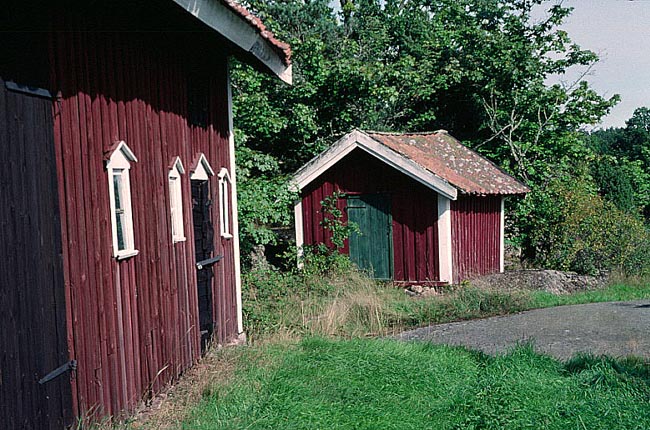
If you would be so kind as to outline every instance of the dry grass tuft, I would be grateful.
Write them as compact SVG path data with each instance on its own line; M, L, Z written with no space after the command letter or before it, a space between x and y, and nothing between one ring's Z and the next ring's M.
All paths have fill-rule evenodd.
M112 428L123 428L143 430L175 430L182 427L182 421L186 419L191 407L197 404L203 396L207 395L218 387L228 384L234 376L234 372L240 347L231 347L223 349L212 349L208 351L201 361L186 372L175 384L156 396L147 407L143 406L139 412L126 423L115 423Z

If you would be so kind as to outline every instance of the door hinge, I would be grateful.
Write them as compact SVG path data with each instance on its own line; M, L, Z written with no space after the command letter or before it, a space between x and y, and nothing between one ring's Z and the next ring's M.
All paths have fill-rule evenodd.
M68 371L75 371L77 368L77 360L70 360L70 361L62 365L48 374L38 381L40 385L44 384L56 378L64 373Z
M219 261L223 258L223 255L218 255L216 257L200 261L196 263L197 270L201 270L205 267L211 266L212 265Z

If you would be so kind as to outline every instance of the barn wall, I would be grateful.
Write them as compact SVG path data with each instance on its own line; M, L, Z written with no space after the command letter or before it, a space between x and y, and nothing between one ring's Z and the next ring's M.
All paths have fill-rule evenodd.
M302 193L302 204L304 243L308 245L319 243L331 244L327 233L320 224L323 219L321 201L336 191L353 194L378 193L387 193L391 197L393 229L394 280L399 281L422 282L439 280L438 233L436 225L437 219L437 193L383 163L360 149L356 149L342 160L307 186ZM340 199L338 203L339 209L343 210L345 219L345 199ZM347 241L343 253L349 253Z
M498 272L500 271L500 258L501 254L500 227L501 196L475 196L459 195L457 200L451 202L452 252L453 266L453 281L457 283L474 276Z
M6 429L59 429L72 422L69 371L48 382L39 383L40 379L67 362L65 303L55 161L53 139L52 99L25 92L10 90L5 86L5 80L34 86L39 84L25 75L12 73L3 68L0 72L0 152L6 164L0 179L0 303L2 307L0 314L0 424Z
M56 26L67 30L54 34L50 49L53 84L60 92L60 102L56 103L54 131L62 216L63 255L68 318L68 343L71 356L79 361L73 385L74 405L79 416L115 415L124 409L132 409L145 393L155 392L195 362L200 354L192 208L189 169L197 154L203 152L215 171L229 166L228 139L227 66L224 52L215 51L214 41L189 23L183 28L172 9L160 3L155 15L163 24L167 19L182 31L168 33L115 31L130 28L131 22L121 22L119 14L127 5L112 6L82 20L68 13ZM113 259L107 175L104 162L108 149L123 139L139 159L130 170L136 256L120 261ZM215 337L222 344L237 335L233 242L219 236L218 181L215 176L211 180L216 253L225 256L214 268ZM185 242L172 243L167 178L171 160L178 155L187 171L182 180ZM188 82L202 87L209 101L204 120L188 124ZM138 21L137 4L129 7L133 21ZM195 58L211 64L196 64Z

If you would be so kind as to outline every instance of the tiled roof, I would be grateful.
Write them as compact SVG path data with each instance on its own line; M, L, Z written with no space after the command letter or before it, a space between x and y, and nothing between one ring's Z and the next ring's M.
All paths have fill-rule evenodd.
M530 189L487 159L465 146L445 131L441 130L437 132L418 134L401 134L370 132L365 132L369 137L421 166L427 170L445 180L464 193L484 195L491 194L511 195L528 193Z
M221 0L222 3L234 12L243 18L253 26L261 37L269 42L282 59L282 60L287 67L291 64L291 49L289 45L277 39L272 32L267 29L260 19L246 9L245 7L233 0Z

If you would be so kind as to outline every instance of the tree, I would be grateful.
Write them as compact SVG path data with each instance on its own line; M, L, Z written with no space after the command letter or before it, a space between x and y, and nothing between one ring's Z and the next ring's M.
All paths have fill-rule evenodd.
M351 0L344 2L341 13L331 10L327 0L249 0L249 5L278 36L293 45L294 85L289 88L238 64L233 67L233 100L237 124L247 137L245 147L273 157L282 173L290 173L339 137L355 127L373 130L408 131L428 131L443 128L476 148L501 166L532 185L547 183L561 167L565 170L577 159L587 159L593 155L579 130L582 125L596 123L617 102L617 96L605 100L582 81L568 87L544 85L547 76L563 73L574 65L589 66L597 60L596 55L572 43L567 34L557 28L571 11L559 5L550 7L546 20L535 22L531 16L532 8L543 0Z

